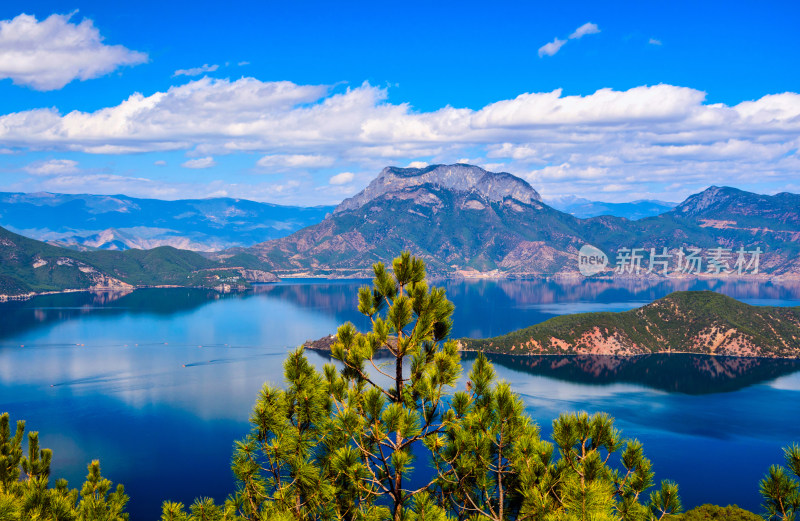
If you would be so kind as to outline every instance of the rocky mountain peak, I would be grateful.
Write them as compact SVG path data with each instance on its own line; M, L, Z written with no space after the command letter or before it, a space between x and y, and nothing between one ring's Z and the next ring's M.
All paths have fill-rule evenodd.
M673 210L677 216L696 219L709 225L720 226L728 226L735 222L739 227L755 231L762 227L780 225L784 233L800 231L800 195L785 192L775 195L756 194L730 187L719 187L713 186L700 193L691 196Z
M694 216L704 214L722 205L726 205L738 197L749 195L749 194L735 188L727 187L711 186L705 190L689 197L675 208L674 212L687 216Z
M385 167L380 173L362 192L344 201L335 209L334 213L357 209L382 195L424 185L429 185L460 192L477 192L491 202L499 202L509 197L526 204L537 204L542 201L541 196L525 181L511 174L489 172L477 166L464 164L455 164L451 165L433 165L422 168Z

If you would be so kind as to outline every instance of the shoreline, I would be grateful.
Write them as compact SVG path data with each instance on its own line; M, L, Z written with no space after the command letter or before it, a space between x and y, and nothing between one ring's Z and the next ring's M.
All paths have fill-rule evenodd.
M142 286L136 286L120 288L110 287L100 288L67 289L54 291L34 292L18 295L8 295L0 294L0 303L16 301L26 301L36 297L42 296L85 292L98 294L109 293L124 293L128 294L141 289L169 289L173 288L198 289L204 289L214 291L222 294L227 293L251 291L252 288L220 290L216 287L200 286L164 285L144 285ZM277 284L278 280L274 282L256 282L251 284L263 285L270 284Z
M705 281L785 284L800 283L800 274L782 275L773 276L766 274L754 276L743 276L733 277L702 274L693 276L667 277L655 275L632 276L628 275L617 276L607 275L586 277L578 273L534 274L516 274L495 272L477 272L473 275L460 272L453 272L445 274L431 273L428 277L429 282L449 281L524 281L581 282L585 281L613 283L618 282L645 282L649 283L697 281ZM36 292L14 295L0 294L0 302L23 301L39 296L87 291L97 293L153 288L173 288L216 289L216 287L204 286L158 285L144 285L127 287L73 288L59 290ZM366 270L349 270L348 274L324 274L304 271L286 272L270 271L279 279L274 281L248 281L252 284L267 284L278 283L286 279L347 280L366 280L372 278L372 274ZM228 271L239 268L221 268ZM221 293L231 292L223 290Z
M800 273L774 275L766 273L754 275L733 276L725 274L721 276L707 273L676 276L665 276L654 274L625 274L619 275L608 273L589 276L584 276L578 272L536 273L512 273L495 270L488 272L475 272L464 270L444 273L434 272L428 272L428 281L445 280L471 280L514 281L518 280L593 281L613 282L618 281L659 281L691 281L695 280L729 282L771 282L775 283L790 282L800 282ZM371 269L337 269L333 268L322 273L315 271L292 271L270 270L281 279L301 279L344 280L369 279L373 277ZM346 273L334 273L337 271L346 271Z
M508 353L464 348L460 338L454 340L458 343L459 353L483 353L489 355L505 356L518 358L543 357L575 357L579 356L633 359L633 358L657 355L702 356L717 358L749 359L760 360L796 360L800 361L800 357L736 355L728 354L704 353L685 351L673 351L675 350L628 354L620 353L587 353L578 352L560 353ZM300 347L314 351L331 353L330 347L335 340L336 334L331 335L315 340L306 340ZM383 347L380 351L387 351ZM475 341L484 339L471 339Z

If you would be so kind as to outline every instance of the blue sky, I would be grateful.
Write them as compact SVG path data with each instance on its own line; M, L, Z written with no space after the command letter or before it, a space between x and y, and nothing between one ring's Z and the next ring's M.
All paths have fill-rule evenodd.
M0 141L0 190L114 193L169 198L227 195L290 204L331 204L362 189L383 166L465 161L523 176L546 196L578 195L611 202L650 197L676 201L711 184L727 184L760 192L800 191L800 73L797 64L800 5L796 2L590 2L532 3L484 2L379 4L375 3L239 2L223 7L217 3L6 2L0 5Z

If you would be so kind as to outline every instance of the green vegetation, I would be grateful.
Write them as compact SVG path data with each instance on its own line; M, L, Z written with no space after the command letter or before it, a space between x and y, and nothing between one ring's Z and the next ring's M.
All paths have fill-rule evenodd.
M122 485L118 485L115 491L111 492L112 483L101 476L99 462L93 461L88 467L89 473L80 491L69 489L67 481L62 479L57 480L53 488L49 487L50 466L52 458L52 450L39 448L38 432L28 433L28 456L24 455L22 445L24 437L25 421L18 421L12 436L9 414L5 413L0 416L0 521L26 521L31 520L54 521L128 521L128 516L124 511L128 498Z
M230 266L258 268L253 259L245 257L248 265L221 264L193 252L166 246L147 250L103 251L79 252L54 246L21 236L0 228L0 295L22 295L35 292L62 291L68 289L87 289L94 286L107 287L120 286L119 282L133 286L161 286L165 285L211 287L224 283L235 286L245 287L249 284Z
M686 352L707 354L786 357L800 357L800 308L750 306L734 299L711 291L675 292L638 309L616 313L608 312L586 313L560 316L536 325L498 337L486 339L460 339L464 349L508 354L555 354L578 353L611 354L643 354L663 352ZM596 347L605 343L606 348Z
M676 521L712 521L716 520L725 521L763 521L763 518L749 511L742 509L735 505L731 505L724 507L709 504L705 504L695 508L675 517Z
M432 451L439 476L436 482L441 497L450 511L460 519L472 516L489 520L522 519L624 519L631 520L662 519L681 510L677 485L663 481L659 490L645 494L652 487L654 474L639 442L624 439L606 414L563 414L553 422L553 444L539 439L538 429L524 412L522 402L504 382L497 382L493 367L482 355L475 363L469 380L472 393L457 393L453 398L455 418L446 431L446 443L442 451Z
M775 465L770 468L767 474L760 484L760 492L765 501L764 505L767 513L766 520L795 521L800 511L800 446L794 444L784 450L786 467Z

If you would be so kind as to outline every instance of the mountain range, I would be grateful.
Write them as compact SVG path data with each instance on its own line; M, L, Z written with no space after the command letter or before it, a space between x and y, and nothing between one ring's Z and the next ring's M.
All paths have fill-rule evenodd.
M637 200L629 202L617 203L594 201L572 195L560 197L548 198L544 201L553 208L580 218L596 217L606 215L626 218L630 220L636 220L665 213L673 209L678 204L657 200Z
M246 247L288 235L305 227L321 222L336 206L301 207L277 205L241 199L217 198L194 200L166 200L134 198L122 195L110 195L0 192L0 226L19 234L55 245L83 251L98 250L148 249L163 246L168 246L195 251L217 251L232 247ZM645 200L622 203L599 202L571 196L546 201L550 206L580 218L608 215L636 219L661 214L675 207L674 203ZM468 175L459 182L465 185L473 181Z
M372 263L391 260L399 251L408 250L424 259L431 274L438 276L501 277L579 276L579 251L588 244L594 247L598 262L605 262L594 276L735 276L749 278L798 278L800 271L800 198L797 194L758 195L727 187L713 187L692 196L664 214L633 220L609 215L582 219L548 206L530 184L508 173L491 173L473 165L434 165L424 168L386 168L361 193L344 201L322 221L287 236L246 248L235 248L213 255L220 260L235 254L251 254L280 276L315 276L348 277L369 276Z
M334 208L329 206L309 207L283 206L240 199L214 198L195 200L163 200L134 198L122 195L72 195L39 192L41 193L0 193L0 226L22 235L56 245L81 250L106 249L110 250L145 249L167 246L196 251L214 251L237 246L246 246L281 237L322 220Z
M363 191L334 208L289 208L237 200L161 201L112 196L67 196L52 194L9 194L0 219L16 222L25 229L76 229L89 223L97 229L105 228L92 245L78 245L84 252L48 244L0 228L0 295L22 295L51 291L163 285L214 287L245 287L251 282L267 282L290 276L369 277L373 262L388 262L404 249L424 258L429 273L436 277L534 278L617 277L733 277L754 279L800 279L800 196L795 194L759 195L728 187L710 187L660 215L631 220L621 217L601 216L582 219L548 206L529 183L508 173L493 173L472 165L458 164L411 168L386 167ZM313 223L290 234L247 247L239 246L202 254L168 246L145 249L151 245L123 241L117 233L139 229L134 224L144 224L152 214L146 234L159 230L182 246L200 236L204 241L252 242L260 234L285 233L307 221ZM592 262L590 274L584 271L586 259Z

